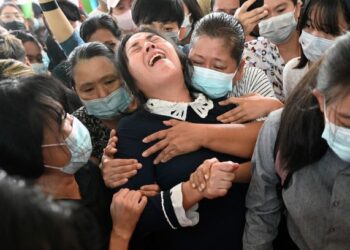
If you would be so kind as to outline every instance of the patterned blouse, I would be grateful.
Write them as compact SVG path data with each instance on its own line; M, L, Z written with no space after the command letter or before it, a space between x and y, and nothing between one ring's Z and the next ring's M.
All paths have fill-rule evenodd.
M274 91L276 96L280 101L284 102L283 85L283 71L285 64L284 60L280 54L277 46L266 39L260 36L257 40L253 40L245 43L244 55L243 56L246 61L246 65L259 68L263 70L269 79L273 86Z
M110 133L111 130L104 125L101 120L93 116L88 114L85 107L83 106L74 112L73 115L81 121L86 127L90 133L92 144L92 152L91 156L101 160L103 154L103 150L106 146L108 142Z

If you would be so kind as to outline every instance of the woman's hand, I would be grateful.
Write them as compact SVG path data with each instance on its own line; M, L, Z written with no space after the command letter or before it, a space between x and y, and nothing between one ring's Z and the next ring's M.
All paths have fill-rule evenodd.
M145 185L140 188L140 193L141 191L142 195L149 197L156 196L160 191L160 187L156 184L151 184L149 185Z
M258 94L249 94L244 96L238 97L232 97L218 103L222 105L236 104L238 106L233 109L217 117L218 121L225 123L243 123L251 121L266 116L272 111L282 107L283 105L278 99L269 97L265 97Z
M115 188L124 184L128 181L128 179L137 174L137 171L143 166L135 159L114 159L114 155L117 151L116 144L118 140L115 129L110 132L110 138L104 152L100 166L102 175L106 186L110 188Z
M216 158L212 158L214 159L207 160L200 166L199 166L195 172L191 175L190 180L192 188L196 188L202 193L205 198L212 199L219 197L225 196L228 190L230 189L235 178L235 171L239 168L239 164L230 161L224 162L219 162Z
M161 162L166 162L174 157L179 155L184 154L198 150L202 145L202 141L205 135L204 127L199 124L196 124L188 122L172 119L164 122L165 125L171 127L164 130L159 131L144 138L143 141L145 143L149 143L156 140L160 140L158 142L143 152L142 156L147 157L159 151L160 152L154 161L154 164L158 164Z
M259 22L268 15L268 11L267 11L265 6L260 7L247 12L248 8L257 0L246 0L248 1L244 2L242 6L236 10L234 17L239 20L243 27L246 36L248 36L254 29Z
M147 198L139 191L135 191L127 189L122 189L114 195L111 204L110 210L113 222L112 237L114 236L128 241L131 237L134 231L139 218L145 207L147 203Z

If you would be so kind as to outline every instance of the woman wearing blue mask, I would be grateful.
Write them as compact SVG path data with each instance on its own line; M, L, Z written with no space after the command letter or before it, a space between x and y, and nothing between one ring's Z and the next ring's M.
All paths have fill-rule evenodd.
M335 39L333 44L325 54L322 60L314 64L298 85L287 100L284 110L275 111L265 123L259 137L253 158L253 174L246 200L247 212L244 238L244 249L272 249L272 241L276 237L283 205L284 204L288 230L292 239L299 249L347 249L350 243L349 239L350 221L349 177L350 169L350 82L350 34Z
M257 67L263 70L273 85L276 97L283 102L284 101L282 75L285 64L290 60L300 55L299 34L297 26L301 8L301 0L264 0L264 6L268 14L265 19L259 22L259 32L261 37L255 40L251 40L245 44L245 49L243 58L246 60L248 66ZM240 8L236 11L240 12Z
M315 0L310 0L305 7L300 22L301 35L299 39L301 46L301 56L290 60L286 65L283 72L283 85L285 97L289 96L291 92L300 80L307 72L310 66L319 59L332 44L337 37L343 34L350 29L350 5L348 1L340 0L323 0L319 1Z
M83 122L90 132L93 148L91 156L97 164L101 161L103 149L107 143L111 129L116 127L121 114L129 111L132 103L132 97L125 87L117 68L116 58L113 50L100 43L92 42L77 47L71 54L68 60L68 66L73 83L74 89L81 100L84 106L72 114Z

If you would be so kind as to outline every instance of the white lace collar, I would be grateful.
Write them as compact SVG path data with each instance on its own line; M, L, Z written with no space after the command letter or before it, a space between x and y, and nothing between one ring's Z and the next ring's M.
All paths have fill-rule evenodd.
M187 110L190 106L199 117L203 118L207 117L208 113L214 106L212 100L206 98L203 94L199 93L200 94L195 94L196 98L193 102L188 103L182 102L172 102L156 99L150 99L146 102L145 107L150 113L166 116L181 120L186 120L187 116Z

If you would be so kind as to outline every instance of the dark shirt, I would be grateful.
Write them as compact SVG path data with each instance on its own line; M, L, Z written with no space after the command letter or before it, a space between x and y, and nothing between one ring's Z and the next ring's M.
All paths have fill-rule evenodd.
M178 223L172 207L169 190L177 184L188 180L190 176L204 160L215 157L222 161L229 160L240 163L245 160L236 157L219 153L204 148L184 155L178 156L168 162L157 165L152 164L156 155L145 158L141 156L142 152L155 143L146 144L142 142L143 138L155 132L167 128L162 122L171 118L164 116L153 114L143 110L137 112L122 119L119 124L118 131L118 151L115 158L136 158L143 166L134 177L130 178L128 183L123 186L133 189L138 189L143 185L157 183L164 192L154 197L150 198L138 224L135 239L140 235L153 232L151 249L239 249L243 246L241 242L245 220L245 209L244 202L248 184L235 183L225 197L210 200L204 199L199 204L200 222L194 227L181 228ZM201 118L189 107L187 113L187 121L195 123L219 123L215 117L233 108L230 106L220 106L214 101L214 108L210 110L206 118ZM131 244L131 249L147 249L139 241L133 240ZM174 230L168 223L167 219L178 229Z

